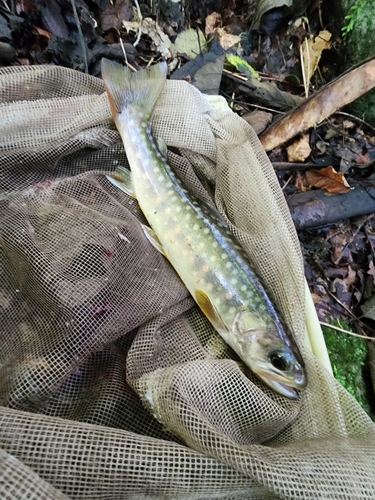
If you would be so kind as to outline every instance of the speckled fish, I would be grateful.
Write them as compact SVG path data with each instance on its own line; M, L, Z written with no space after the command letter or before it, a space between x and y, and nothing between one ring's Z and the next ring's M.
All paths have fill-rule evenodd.
M165 83L168 66L163 62L135 73L114 62L102 60L102 72L114 121L122 138L132 174L125 169L119 170L112 176L108 177L113 183L136 198L152 229L146 228L146 234L150 240L169 260L203 312L223 339L229 344L249 368L265 383L279 393L290 398L297 398L297 390L307 386L303 360L291 335L286 330L264 288L254 273L245 253L239 246L223 218L215 208L189 194L166 162L166 146L159 140L155 141L151 134L150 118L155 103Z

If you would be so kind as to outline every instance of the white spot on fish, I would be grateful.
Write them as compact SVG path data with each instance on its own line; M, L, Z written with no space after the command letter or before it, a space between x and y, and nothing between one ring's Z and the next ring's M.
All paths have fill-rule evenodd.
M240 288L240 290L244 292L245 291L247 290L247 286L246 285L242 285Z
M212 263L213 262L217 260L216 256L215 255L211 255L209 259Z
M218 244L218 242L214 241L212 244L213 249L214 248L217 248Z
M222 257L220 258L224 260L228 258L228 255L225 253L223 253L219 256Z
M212 291L213 287L213 286L210 282L206 287L208 291Z
M154 167L153 170L154 173L159 173L159 168L158 167Z
M186 220L188 220L192 217L191 216L190 214L186 214L185 217Z
M236 285L238 280L236 278L232 278L230 281L230 284L234 286L235 285Z
M228 268L229 269L232 265L232 263L228 261L226 264L226 268Z
M172 203L173 202L177 201L177 197L176 196L172 196L171 199Z
M178 206L175 208L176 212L180 212L182 210L181 206Z
M230 307L228 310L228 311L230 314L234 314L236 312L236 308L234 307Z
M203 232L204 234L208 234L210 232L209 228L204 228Z
M169 180L166 184L166 188L168 189L172 187L173 185L174 184L170 181Z
M199 225L198 224L194 224L193 226L193 230L197 231L199 229Z
M163 182L164 178L161 174L160 176L157 177L157 181L159 182Z
M225 294L225 298L226 300L230 300L232 297L230 293L229 292Z

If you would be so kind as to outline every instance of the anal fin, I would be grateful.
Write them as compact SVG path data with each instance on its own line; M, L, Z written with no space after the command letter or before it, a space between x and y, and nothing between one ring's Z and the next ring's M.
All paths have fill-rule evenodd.
M147 226L143 224L141 224L143 230L146 236L149 241L164 257L168 258L163 247L160 242L154 230Z

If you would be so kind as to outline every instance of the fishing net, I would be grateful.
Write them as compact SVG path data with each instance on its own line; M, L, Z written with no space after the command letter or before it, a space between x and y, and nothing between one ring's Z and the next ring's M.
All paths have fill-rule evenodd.
M305 346L303 265L297 236L275 174L252 128L228 109L213 110L204 96L186 82L168 80L153 115L153 134L163 138L169 147L169 163L192 191L215 201L290 325L306 361L309 384L298 401L280 396L257 380L209 325L164 257L153 248L144 235L139 222L145 222L136 201L111 185L104 175L127 163L121 140L113 125L102 81L65 68L38 66L0 69L0 165L0 309L1 313L0 374L0 495L2 499L318 499L374 499L375 483L375 425Z

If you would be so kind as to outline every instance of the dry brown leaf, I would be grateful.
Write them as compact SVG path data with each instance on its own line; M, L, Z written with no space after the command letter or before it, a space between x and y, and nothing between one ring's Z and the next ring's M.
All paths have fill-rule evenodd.
M295 172L294 181L294 185L300 192L304 192L311 189L311 188L306 178L306 177L305 173L298 171Z
M310 82L311 78L315 72L318 66L321 57L322 51L330 47L330 43L331 33L326 30L320 31L318 35L308 40L306 39L301 46L301 60L303 63L303 71L305 83L306 90L308 89Z
M218 39L219 43L224 50L227 50L236 44L241 42L241 37L239 36L230 34L225 31L225 28L216 28L215 30L218 36Z
M48 39L52 39L53 37L53 35L48 31L38 27L39 26L34 26L34 28L39 35L44 37Z
M309 156L311 152L311 148L309 144L309 135L304 133L300 139L294 142L286 148L287 152L288 160L290 162L302 162Z
M218 12L213 12L213 13L207 16L205 20L205 34L208 35L213 34L215 31L215 26L220 23L221 23L221 16Z
M251 125L258 136L272 121L273 115L265 111L258 109L248 113L245 113L242 117L245 121Z
M106 2L107 6L100 16L100 24L102 31L105 31L112 28L119 30L121 26L122 21L129 21L132 17L132 2L129 0L117 0L114 2Z
M332 166L330 166L325 168L318 170L313 169L306 171L306 178L308 182L311 187L315 187L326 190L328 192L334 194L347 192L351 189L343 174L340 172L336 172Z

